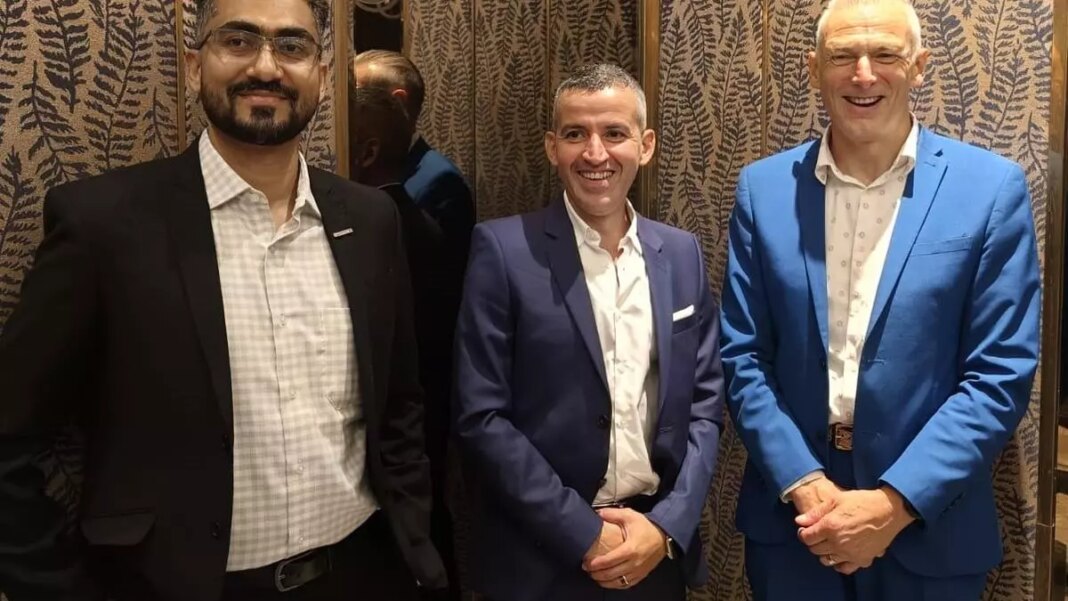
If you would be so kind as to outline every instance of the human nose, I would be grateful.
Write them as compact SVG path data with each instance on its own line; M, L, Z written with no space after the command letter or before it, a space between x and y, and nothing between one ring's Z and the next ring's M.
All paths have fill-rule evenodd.
M281 69L274 51L273 41L264 39L256 53L253 61L249 67L251 73L263 80L278 79L281 75Z
M583 153L583 158L588 162L595 164L605 161L607 157L606 149L599 135L595 134L589 137Z
M866 54L859 57L856 62L854 69L853 82L867 85L876 82L872 69L870 58Z

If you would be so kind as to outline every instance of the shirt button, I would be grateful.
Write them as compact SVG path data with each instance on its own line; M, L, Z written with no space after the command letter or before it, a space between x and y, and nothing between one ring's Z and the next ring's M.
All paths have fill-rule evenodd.
M294 389L290 389L289 394L290 401L291 400L295 400L297 397L297 392L295 388Z
M287 319L286 321L286 316L284 313L279 316L279 324L282 328L286 326Z

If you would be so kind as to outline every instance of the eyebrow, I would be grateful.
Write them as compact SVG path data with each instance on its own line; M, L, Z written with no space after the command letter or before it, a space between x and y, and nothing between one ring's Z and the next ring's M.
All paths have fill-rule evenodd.
M315 41L314 36L307 30L301 27L292 26L284 27L272 32L265 32L262 28L255 24L247 21L239 20L233 20L220 25L218 29L234 29L262 35L266 35L270 34L274 37L300 37Z

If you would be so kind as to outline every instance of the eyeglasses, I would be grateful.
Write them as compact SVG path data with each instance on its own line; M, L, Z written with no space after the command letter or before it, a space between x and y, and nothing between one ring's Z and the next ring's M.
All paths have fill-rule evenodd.
M883 51L873 54L866 54L858 55L847 52L836 52L827 56L827 61L832 65L838 67L845 67L854 65L859 61L862 56L867 56L870 62L881 65L889 66L901 63L906 63L910 61L909 57L896 53Z
M246 30L219 28L209 32L196 48L200 49L210 41L221 53L236 60L251 60L259 55L264 45L269 44L277 62L295 65L307 65L319 57L322 49L316 42L306 37L289 35L281 36L265 36Z

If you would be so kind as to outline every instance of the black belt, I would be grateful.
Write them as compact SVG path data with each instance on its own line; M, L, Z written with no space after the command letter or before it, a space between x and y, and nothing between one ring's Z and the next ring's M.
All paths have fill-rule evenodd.
M648 495L637 495L625 499L609 503L593 505L593 509L612 508L628 508L640 513L647 513L653 509L657 501L655 497Z
M284 592L298 588L327 574L339 563L338 559L345 556L341 547L362 532L366 532L378 525L377 521L383 519L379 512L375 512L369 519L344 539L334 544L316 548L262 567L227 573L225 577L242 589L263 589Z

